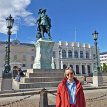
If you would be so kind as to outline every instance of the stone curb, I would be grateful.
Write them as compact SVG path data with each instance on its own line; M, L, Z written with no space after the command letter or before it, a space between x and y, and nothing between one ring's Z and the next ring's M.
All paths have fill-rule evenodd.
M19 96L32 95L40 94L40 91L44 88L37 90L26 91L22 91L18 92L17 90L17 92L13 91L15 92L11 91L10 93L2 93L0 94L0 98L6 97ZM55 93L57 89L48 89L47 88L48 92L52 92Z
M13 91L9 91L6 93L2 93L0 94L0 98L7 97L19 96L32 95L40 94L41 89L37 90L33 90L27 91L15 91L17 92ZM107 86L103 87L83 87L83 90L90 90L103 89L107 89ZM56 93L57 88L56 86L56 89L48 89L48 92L51 92Z
M1 91L0 94L0 98L5 97L19 96L32 95L36 94L40 94L40 91L44 88L37 88L37 89L23 90L15 90ZM107 89L107 86L104 86L94 87L89 84L90 85L84 86L83 85L83 90L90 90L103 89ZM53 92L56 93L57 89L57 87L52 87L50 88L46 88L49 92Z

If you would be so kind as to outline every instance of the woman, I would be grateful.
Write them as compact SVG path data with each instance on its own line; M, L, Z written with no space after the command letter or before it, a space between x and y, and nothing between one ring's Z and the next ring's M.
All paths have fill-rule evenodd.
M82 85L74 76L74 70L70 67L69 67L65 69L65 78L60 82L62 83L59 83L57 92L56 101L56 107L86 107L86 104L84 95Z

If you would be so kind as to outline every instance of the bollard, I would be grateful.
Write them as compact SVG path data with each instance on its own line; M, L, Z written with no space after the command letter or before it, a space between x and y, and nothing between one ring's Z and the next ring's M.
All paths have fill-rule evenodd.
M47 93L45 88L43 88L40 93L40 96L39 107L48 107L48 100Z

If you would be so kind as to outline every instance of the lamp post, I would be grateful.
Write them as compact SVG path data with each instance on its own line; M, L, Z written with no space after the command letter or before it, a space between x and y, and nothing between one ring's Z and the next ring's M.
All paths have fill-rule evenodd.
M97 44L98 36L98 32L94 31L93 35L92 33L95 45L96 59L96 65L94 69L93 78L93 84L92 85L96 87L101 86L103 83L102 72L101 74L99 65L98 54L98 48Z
M59 47L59 69L61 69L61 49L62 49L60 44Z
M93 38L95 42L93 43L95 43L95 47L96 57L96 66L95 71L100 72L99 64L98 55L98 48L97 44L98 36L99 33L96 31L94 31L93 35L92 33L93 37Z
M13 26L14 20L11 15L6 19L6 22L8 30L7 35L8 33L8 40L6 49L6 53L5 62L5 66L4 73L9 73L10 69L11 71L10 62L10 36L12 32L11 31L11 30Z

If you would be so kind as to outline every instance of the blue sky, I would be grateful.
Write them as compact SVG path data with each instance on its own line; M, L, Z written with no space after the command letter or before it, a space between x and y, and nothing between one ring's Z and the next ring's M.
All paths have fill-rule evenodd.
M52 24L51 33L53 41L65 41L74 42L74 41L82 43L88 43L92 45L94 45L93 37L92 34L94 31L95 30L99 33L98 44L99 47L101 52L106 51L107 51L107 41L106 43L107 27L107 0L18 0L20 1L14 0L6 0L6 1L3 5L2 0L1 0L0 7L2 7L2 11L4 8L4 13L0 13L1 20L0 22L6 21L2 19L4 18L4 19L11 13L15 20L15 24L13 30L14 33L16 33L11 36L11 39L15 39L16 38L22 42L24 42L31 43L36 41L35 34L36 36L36 27L37 27L34 23L38 15L38 10L41 8L43 8L47 10L47 15L51 18ZM5 41L7 40L7 36L5 32L4 33L4 29L6 29L6 26L2 26L4 27L0 29L0 41ZM76 32L76 38L75 35L75 30ZM9 10L8 8L9 6ZM11 6L11 10L10 8Z

